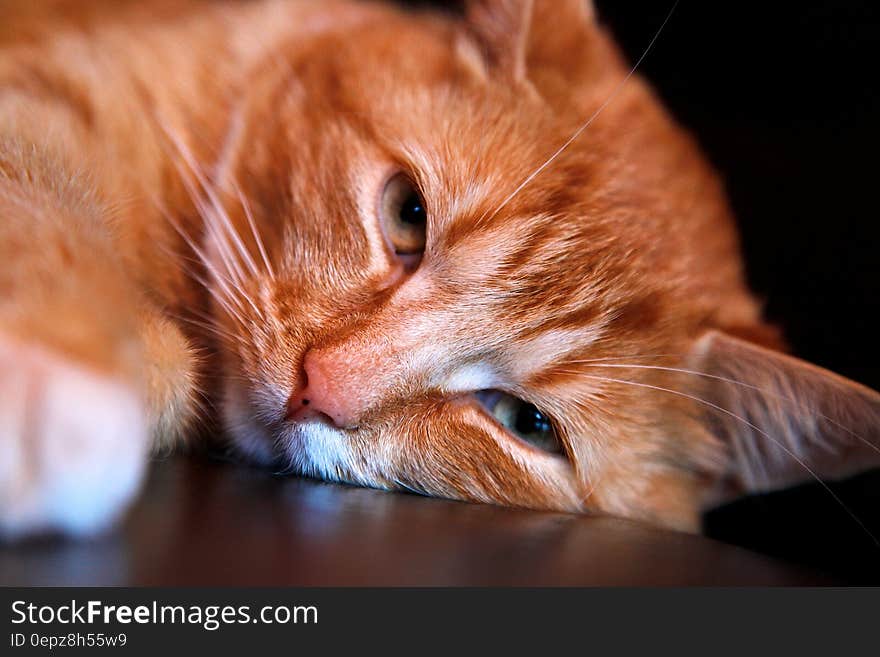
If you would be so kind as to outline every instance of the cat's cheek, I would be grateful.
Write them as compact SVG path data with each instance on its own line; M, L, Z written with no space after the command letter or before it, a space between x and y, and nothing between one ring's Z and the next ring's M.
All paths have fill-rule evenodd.
M700 509L699 500L705 496L705 481L700 477L677 471L646 467L640 470L631 471L608 468L599 475L599 484L594 492L591 500L597 511L604 514L647 522L654 525L688 533L697 533L700 528Z
M243 395L233 386L228 384L223 394L222 413L224 431L230 439L235 450L245 459L258 465L270 465L277 461L278 455L272 450L273 440L267 429L254 418L254 414L245 401Z
M462 418L472 426L479 428L487 441L494 445L494 449L497 453L493 460L510 471L510 479L524 478L534 483L535 489L533 494L535 499L547 499L546 505L555 509L580 510L583 484L578 479L574 468L566 456L545 451L538 447L531 445L508 434L485 416L467 397L456 399L450 406L457 406ZM528 506L528 499L523 503Z
M385 477L393 482L404 482L406 487L429 495L472 502L538 509L577 512L583 510L584 487L571 463L559 455L545 453L505 433L468 394L443 401L445 402L412 408L412 413L399 427L395 440L385 440L385 449L373 450L378 454L384 454L387 465L383 472L397 474Z

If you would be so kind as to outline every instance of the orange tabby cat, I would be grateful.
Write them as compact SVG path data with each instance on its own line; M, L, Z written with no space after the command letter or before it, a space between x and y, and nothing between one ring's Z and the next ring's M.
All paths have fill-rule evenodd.
M150 452L175 448L202 427L217 427L242 456L306 475L466 500L624 516L695 531L701 509L745 492L775 488L815 476L837 477L878 463L879 394L777 351L782 345L744 285L737 239L720 184L695 147L637 76L624 83L629 68L584 0L471 0L464 19L352 1L169 2L4 3L0 35L0 526L6 535L55 528L81 534L106 527L135 494Z

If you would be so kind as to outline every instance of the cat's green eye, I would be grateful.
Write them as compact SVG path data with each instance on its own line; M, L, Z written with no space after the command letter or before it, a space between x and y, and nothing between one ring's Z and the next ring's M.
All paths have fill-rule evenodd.
M384 189L380 206L381 219L386 236L395 252L402 256L419 256L424 250L426 241L427 223L427 212L425 204L419 192L409 178L403 174L397 174L389 180Z
M549 417L532 404L497 390L482 390L474 393L476 397L484 408L509 432L521 440L546 452L561 454L565 452Z

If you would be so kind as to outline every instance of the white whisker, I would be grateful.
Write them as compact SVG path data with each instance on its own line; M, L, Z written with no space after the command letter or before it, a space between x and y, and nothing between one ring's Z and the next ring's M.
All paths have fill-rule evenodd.
M198 257L211 275L223 290L225 298L236 303L243 312L244 310L238 295L235 291L235 285L224 276L213 264L203 251L178 223L175 218L165 211L160 204L159 208L169 223ZM194 278L213 296L218 299L222 298L208 282L201 277L191 272ZM224 301L224 308L228 305ZM237 312L236 317L241 317Z
M224 229L227 236L231 238L240 258L255 277L259 272L254 261L233 225L214 189L190 150L163 122L162 127L195 177L210 202L212 212L210 216L216 225L218 218L220 225L216 230ZM230 248L225 238L223 242ZM179 167L175 160L175 166Z
M184 322L193 326L209 332L217 337L232 341L236 341L245 346L249 345L242 337L219 327L215 323L206 322L173 313L167 313L169 316L178 321Z
M274 270L270 262L262 239L258 231L248 202L245 196L237 184L233 182L233 185L243 209L251 231L256 243L265 267L271 278L275 277Z
M244 273L237 261L227 240L220 230L210 208L203 201L197 188L192 183L186 171L175 160L174 165L186 190L194 204L195 208L205 225L217 242L219 254L227 271L234 280L236 288L242 285L244 278Z

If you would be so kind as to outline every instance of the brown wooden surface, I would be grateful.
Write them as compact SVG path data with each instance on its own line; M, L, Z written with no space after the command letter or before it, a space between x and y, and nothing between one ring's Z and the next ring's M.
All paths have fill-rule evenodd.
M120 528L102 538L81 542L47 539L0 547L0 582L6 585L609 585L822 584L821 578L745 550L700 537L657 530L621 520L473 505L271 475L265 472L192 457L155 463L144 495Z

